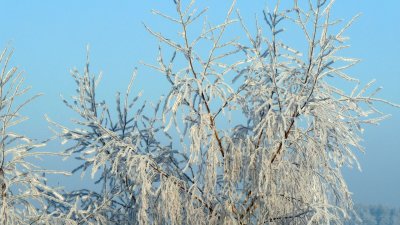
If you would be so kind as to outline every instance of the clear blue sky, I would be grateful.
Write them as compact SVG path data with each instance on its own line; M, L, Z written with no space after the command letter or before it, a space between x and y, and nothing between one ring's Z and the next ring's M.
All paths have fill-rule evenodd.
M157 52L157 41L148 34L141 23L145 22L157 30L167 32L173 28L150 13L150 9L158 9L167 12L172 12L171 1L93 1L81 1L77 0L61 1L42 0L38 1L21 0L17 1L0 1L0 47L10 46L15 49L13 62L25 71L26 83L33 87L32 93L40 92L45 94L24 112L31 117L26 132L35 137L43 139L50 134L42 115L47 114L54 120L65 123L73 116L61 103L59 95L71 96L74 90L73 83L68 71L74 67L82 70L85 60L85 46L90 43L91 51L92 71L103 71L104 77L100 95L113 100L115 91L124 89L134 67L139 66L139 76L136 83L136 90L144 90L144 95L154 98L166 92L168 87L160 75L139 65L139 61L154 62ZM345 54L362 59L361 63L348 72L360 79L365 83L374 78L378 79L377 84L384 87L379 97L400 103L400 16L398 12L400 1L352 1L338 0L334 9L336 18L350 19L355 14L361 12L362 16L346 34L351 37L351 48ZM367 127L365 134L366 153L359 156L363 172L345 170L345 175L356 202L367 203L379 203L400 206L400 110L387 107L382 107L385 112L392 114L391 118L384 122L378 127ZM246 19L250 24L255 13L259 14L269 1L264 0L254 1L238 0L238 6ZM210 6L210 17L220 23L223 14L229 5L229 1L219 1L203 0L201 5ZM49 146L57 148L54 143Z

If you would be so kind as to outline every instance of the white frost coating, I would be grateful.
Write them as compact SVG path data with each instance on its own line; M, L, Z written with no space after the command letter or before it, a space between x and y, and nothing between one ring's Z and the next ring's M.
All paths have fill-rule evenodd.
M163 180L161 188L161 203L159 208L159 212L162 213L163 219L173 225L180 224L182 224L182 217L183 217L181 212L182 206L180 194L180 189L176 182L181 182L179 181L173 178L167 178Z
M149 197L151 194L151 181L146 172L148 169L148 163L147 161L144 157L143 159L137 162L138 163L139 163L136 169L136 173L138 174L137 181L141 184L140 197L141 202L138 214L138 222L141 224L150 224L150 219L147 212L150 206Z

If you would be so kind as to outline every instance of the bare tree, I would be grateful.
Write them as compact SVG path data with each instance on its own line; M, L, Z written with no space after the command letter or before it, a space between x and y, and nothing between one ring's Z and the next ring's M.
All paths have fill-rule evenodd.
M263 21L256 21L256 31L254 36L236 9L234 0L222 24L212 25L205 18L206 10L196 10L194 1L175 0L176 15L166 15L158 11L154 13L179 26L179 39L174 40L145 26L148 31L161 42L156 65L147 65L162 73L171 86L168 96L155 104L139 104L138 97L130 98L134 75L125 94L116 94L116 113L104 102L96 99L96 88L100 78L90 73L88 59L83 75L74 69L72 73L77 85L77 93L72 102L64 102L81 117L75 121L77 126L74 130L52 122L58 129L58 137L75 145L65 151L83 162L74 172L91 170L91 175L100 186L99 190L78 190L65 195L67 203L62 206L53 205L79 224L312 224L342 224L352 211L351 195L341 174L341 166L358 164L353 150L362 150L360 143L363 124L375 124L385 117L373 106L375 102L391 103L375 97L377 91L369 91L372 82L359 89L359 81L346 74L346 69L357 63L357 59L340 56L339 51L347 47L343 34L354 20L344 25L330 16L333 0L293 1L292 7L281 9L279 0L271 11L263 11ZM291 28L299 30L303 35L295 38L303 41L304 45L292 46L283 42L285 33L281 25L283 20ZM342 79L355 85L350 94L334 85L333 79ZM227 31L238 26L242 28L246 41L230 37ZM204 18L202 30L195 27Z

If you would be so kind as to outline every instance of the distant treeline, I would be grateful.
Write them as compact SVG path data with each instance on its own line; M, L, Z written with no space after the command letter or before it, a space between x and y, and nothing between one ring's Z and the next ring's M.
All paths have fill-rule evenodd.
M345 223L345 225L400 225L400 208L396 208L379 205L355 205L355 209L359 217L362 221L354 217L353 219Z

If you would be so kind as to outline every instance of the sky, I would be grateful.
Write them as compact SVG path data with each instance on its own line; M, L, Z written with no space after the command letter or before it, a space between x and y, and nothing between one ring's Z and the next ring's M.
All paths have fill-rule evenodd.
M67 98L73 95L75 87L69 72L73 67L82 71L86 58L86 46L90 44L90 53L91 71L95 73L103 72L103 80L99 88L99 97L113 100L116 91L123 91L126 87L133 70L137 66L139 71L134 88L136 93L142 89L145 97L155 99L168 91L168 86L161 75L141 65L140 61L154 63L157 56L157 41L144 29L143 22L160 32L171 32L176 27L150 13L152 8L168 13L173 13L172 1L133 1L121 0L117 1L93 0L81 1L77 0L61 1L40 0L42 1L19 0L17 1L0 1L0 48L8 47L14 49L13 64L25 72L26 84L33 87L31 93L44 93L41 97L25 109L24 113L31 118L24 126L25 132L29 135L39 139L44 139L52 134L44 118L45 114L55 121L66 124L75 115L66 109L61 100L60 94ZM358 13L363 13L346 34L351 38L348 43L352 46L343 54L362 59L360 63L347 72L365 83L372 79L377 78L377 86L383 86L380 97L400 104L400 26L399 1L353 1L337 0L333 10L334 17L348 20ZM344 169L345 176L356 203L400 206L400 135L399 131L400 121L400 109L379 105L380 109L392 116L378 126L368 126L364 135L365 153L357 153L363 171ZM261 15L264 8L272 3L268 0L253 0L238 0L237 6L246 22L252 23L255 14ZM218 1L204 0L199 2L200 7L208 6L210 21L221 22L231 1ZM48 148L55 151L59 151L57 144L51 143Z

